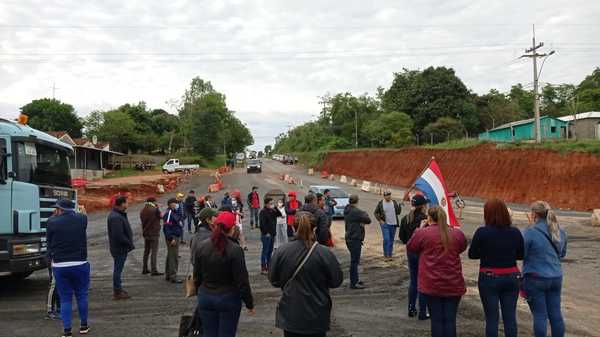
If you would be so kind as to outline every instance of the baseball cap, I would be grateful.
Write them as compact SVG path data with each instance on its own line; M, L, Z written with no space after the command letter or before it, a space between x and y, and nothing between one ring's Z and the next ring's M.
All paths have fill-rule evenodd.
M382 194L385 196L391 196L392 195L391 191L386 191Z
M204 222L205 220L218 215L218 213L215 209L211 208L205 208L200 211L198 216L200 220Z
M184 196L184 194L180 192L176 194L176 197L179 198L183 198Z
M236 219L234 214L230 212L220 212L217 217L215 224L222 224L224 229L228 230L235 226L236 224Z
M56 204L52 206L54 207L52 208L57 208L66 211L72 211L75 209L75 205L71 200L60 198L62 199L57 200Z
M414 206L419 206L427 204L429 201L422 195L416 195L411 198L411 205Z

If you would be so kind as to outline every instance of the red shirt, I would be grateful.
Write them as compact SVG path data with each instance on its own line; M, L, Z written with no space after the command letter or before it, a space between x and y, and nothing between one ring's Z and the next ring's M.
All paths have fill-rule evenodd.
M261 208L260 207L260 201L259 196L257 192L252 192L251 195L251 207L255 209Z
M418 291L431 296L446 297L463 296L466 292L465 283L462 272L462 267L460 254L466 250L467 246L467 241L464 234L460 230L453 228L449 229L451 240L446 251L443 246L438 226L434 224L425 228L416 230L407 244L407 250L419 254L418 287Z

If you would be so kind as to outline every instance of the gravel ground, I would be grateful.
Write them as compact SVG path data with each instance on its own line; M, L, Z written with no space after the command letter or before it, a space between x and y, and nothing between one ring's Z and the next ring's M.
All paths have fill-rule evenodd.
M115 302L111 298L112 260L108 252L106 233L106 212L91 213L88 233L89 259L92 265L92 277L90 295L90 312L91 336L151 336L177 336L179 317L192 311L195 299L185 299L183 286L166 283L163 278L141 275L141 263L143 248L138 216L141 205L135 205L129 211L137 248L128 258L124 274L124 287L132 296L132 300ZM423 336L429 333L429 323L407 318L406 299L408 274L403 246L396 245L396 259L389 263L382 261L382 238L378 224L368 227L363 255L361 277L368 286L367 290L349 291L346 280L342 287L332 291L334 301L333 324L329 336L343 337L350 336ZM587 213L565 213L560 217L570 236L568 259L564 263L565 274L563 308L566 319L568 336L600 336L600 323L590 317L596 317L599 306L600 292L596 286L599 282L600 230L590 227ZM60 336L60 322L44 320L48 274L40 271L23 281L0 280L0 337L13 337ZM282 332L274 327L275 309L280 293L279 289L272 288L264 276L260 276L260 241L258 231L251 231L246 227L249 250L246 256L258 314L252 317L242 313L238 336L282 336ZM226 176L224 181L228 188L239 188L244 196L253 184L259 187L262 195L272 188L297 189L303 195L309 184L327 184L322 179L305 176L299 169L266 160L263 174L248 175L240 169ZM469 290L459 306L459 336L483 336L484 318L477 291L477 262L469 261L463 255L463 268ZM469 237L482 221L482 204L476 200L467 200L462 228ZM343 221L334 221L333 231L338 244L335 250L347 276L349 256L343 243ZM531 336L531 317L525 303L520 300L519 308L520 336ZM206 191L211 178L202 175L192 177L180 190ZM360 206L371 213L379 197L347 187L347 191L361 195ZM302 179L304 187L286 185L278 179L281 173L288 173ZM188 270L189 247L185 246L181 248L180 274L183 278ZM516 224L524 226L525 220L522 206L514 205ZM166 253L165 244L161 243L159 255L159 268L163 268ZM79 323L75 317L74 326Z

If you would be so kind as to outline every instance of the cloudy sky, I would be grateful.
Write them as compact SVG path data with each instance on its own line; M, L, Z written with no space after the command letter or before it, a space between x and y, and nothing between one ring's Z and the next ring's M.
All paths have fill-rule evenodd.
M353 0L253 1L242 0L194 1L177 0L163 1L140 0L60 1L0 0L0 117L15 118L19 107L34 99L51 96L56 83L56 98L74 105L79 115L86 116L91 110L112 108L128 102L146 101L151 108L163 108L175 114L172 102L178 99L194 75L210 80L217 89L226 94L228 105L252 130L258 149L271 142L274 136L315 116L319 111L319 96L329 92L374 93L378 86L389 87L395 71L445 65L453 67L469 88L481 94L494 87L505 91L514 83L530 84L532 80L531 62L517 59L531 44L532 26L535 22L538 40L545 43L544 51L557 50L543 68L542 81L552 83L578 83L600 63L600 0L493 1L448 0L376 1Z

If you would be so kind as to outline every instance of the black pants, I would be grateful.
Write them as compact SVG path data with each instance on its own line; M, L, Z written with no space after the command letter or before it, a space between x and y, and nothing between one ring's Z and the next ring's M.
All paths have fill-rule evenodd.
M284 331L284 337L326 337L326 333L316 334L299 334L287 331Z
M143 271L157 272L157 257L159 246L159 237L155 238L146 238L144 241L143 265ZM150 256L150 266L151 266L149 271L148 267L148 259Z

